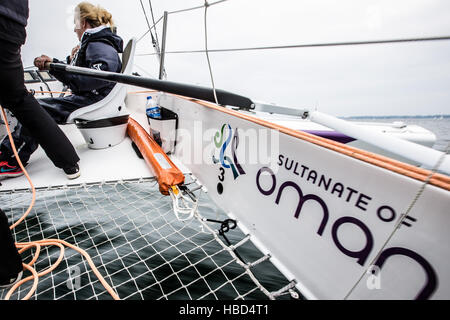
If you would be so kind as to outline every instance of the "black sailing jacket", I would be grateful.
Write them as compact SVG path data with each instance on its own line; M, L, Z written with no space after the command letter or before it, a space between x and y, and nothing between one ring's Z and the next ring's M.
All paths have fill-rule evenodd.
M123 53L123 42L122 38L112 32L109 27L97 27L99 28L90 29L84 33L81 41L80 48L75 58L75 66L83 67L112 72L121 72L122 65L118 53ZM99 95L103 97L107 95L115 85L114 83L89 77L67 73L63 71L52 71L51 73L60 81L69 87L75 95ZM54 62L62 62L54 58Z

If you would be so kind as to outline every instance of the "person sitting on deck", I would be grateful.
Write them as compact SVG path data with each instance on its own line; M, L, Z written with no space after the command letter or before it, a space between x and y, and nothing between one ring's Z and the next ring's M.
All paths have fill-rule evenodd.
M121 72L122 64L118 53L123 53L123 39L111 31L114 27L111 13L99 6L95 6L87 2L82 2L75 7L74 31L81 43L72 50L72 54L66 58L66 62L71 65L113 72ZM55 98L46 98L38 99L39 103L58 124L65 124L67 119L72 112L80 108L96 103L108 95L113 88L115 84L111 82L54 70L50 72L53 76L71 89L72 95ZM13 136L16 146L20 146L19 156L23 164L28 162L31 155L38 147L38 143L34 137L28 134L19 123L13 132ZM0 160L5 161L12 166L16 165L9 139L5 138L0 146ZM62 63L64 62L42 55L34 60L35 66L42 70L47 69L48 63ZM69 178L76 178L79 174L72 177L68 175Z

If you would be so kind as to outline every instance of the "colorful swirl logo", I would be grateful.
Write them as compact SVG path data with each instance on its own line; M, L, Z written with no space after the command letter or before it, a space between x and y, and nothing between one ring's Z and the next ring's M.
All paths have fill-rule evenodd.
M239 145L239 138L238 129L233 130L229 124L223 124L220 130L215 133L214 139L214 143L216 148L220 150L219 159L213 153L212 159L215 164L220 163L223 168L232 170L233 175L234 179L236 179L241 175L246 174L238 160L236 155L236 151ZM231 158L225 154L228 147L231 147Z

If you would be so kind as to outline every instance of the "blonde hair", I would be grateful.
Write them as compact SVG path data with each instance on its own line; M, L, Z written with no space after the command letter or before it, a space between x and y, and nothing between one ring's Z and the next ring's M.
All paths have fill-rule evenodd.
M112 15L105 9L99 6L100 5L96 6L90 3L86 2L82 2L77 5L75 9L75 13L81 21L87 21L93 28L98 27L101 25L109 25L112 30L115 26L112 19Z

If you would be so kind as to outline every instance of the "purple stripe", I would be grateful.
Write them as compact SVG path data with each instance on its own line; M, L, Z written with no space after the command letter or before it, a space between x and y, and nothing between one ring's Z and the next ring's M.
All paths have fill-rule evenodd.
M309 130L301 130L301 131L332 140L345 144L357 140L353 138L345 135L341 133L334 131L329 131Z

